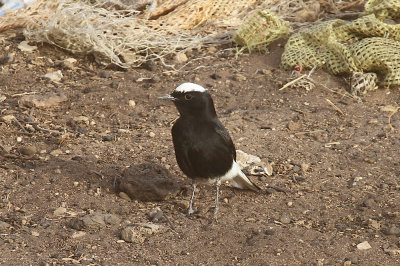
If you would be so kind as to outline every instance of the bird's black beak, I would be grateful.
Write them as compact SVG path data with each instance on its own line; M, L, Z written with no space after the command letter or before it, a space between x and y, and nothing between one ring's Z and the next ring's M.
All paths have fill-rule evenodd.
M166 95L158 97L160 99L162 99L174 101L176 100L176 98L169 94L167 95Z

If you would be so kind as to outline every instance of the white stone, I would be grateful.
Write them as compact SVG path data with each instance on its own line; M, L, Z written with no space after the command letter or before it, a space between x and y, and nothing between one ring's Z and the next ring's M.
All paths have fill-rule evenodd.
M67 209L63 207L60 207L56 209L53 213L53 215L57 216L61 216L65 214L67 210Z
M369 245L368 241L364 241L362 242L357 245L357 249L360 250L367 250L372 248L370 244Z
M31 52L37 49L37 46L32 46L28 44L28 41L22 41L18 46L19 49L24 52Z
M48 73L42 76L52 81L57 82L61 81L62 77L63 79L63 75L61 71L62 70L56 70L58 71Z
M133 100L129 100L129 102L128 102L130 107L135 107L136 106L136 102Z

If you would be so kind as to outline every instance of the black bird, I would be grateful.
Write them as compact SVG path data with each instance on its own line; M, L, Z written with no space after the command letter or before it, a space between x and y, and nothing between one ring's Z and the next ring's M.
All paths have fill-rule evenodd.
M218 212L219 188L222 182L229 180L233 180L235 186L242 189L249 189L257 192L260 188L253 184L240 169L236 161L236 150L233 142L229 134L223 125L217 117L212 98L208 91L201 86L193 83L184 83L175 89L173 93L159 98L172 100L180 113L180 116L172 127L172 136L177 162L180 168L187 176L193 180L193 191L188 212L189 214L193 214L193 201L197 183L207 181L210 183L216 183L216 199L214 215Z

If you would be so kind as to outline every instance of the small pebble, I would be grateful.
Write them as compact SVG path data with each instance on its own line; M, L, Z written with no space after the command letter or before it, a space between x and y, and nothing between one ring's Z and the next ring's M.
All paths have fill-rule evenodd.
M384 189L388 189L389 187L389 185L388 185L384 183L385 184L381 184L381 188Z
M368 241L364 241L362 242L357 245L357 249L360 250L367 250L372 248L370 244L369 245Z
M287 204L288 207L291 207L293 204L292 200L291 202L290 200Z
M114 135L106 135L108 136L103 136L102 140L105 141L112 141L116 140L116 136Z
M158 207L157 207L150 210L149 215L149 216L153 222L156 222L160 220L164 215L163 211Z
M391 225L391 226L387 228L384 232L386 235L396 235L396 236L400 235L400 229L395 225Z
M85 116L76 116L78 117L74 117L72 120L76 123L82 123L89 124L89 118Z
M348 258L347 256L345 260L347 261L351 261L352 264L357 264L359 261L358 257L356 255L352 254L348 256Z
M296 165L293 167L293 171L299 173L301 169L298 165Z
M0 231L7 229L11 227L11 225L5 222L1 221L0 222Z
M44 75L41 76L45 78L46 78L51 81L55 82L59 82L63 78L63 74L62 74L61 70L57 70L57 71L47 73Z
M188 61L188 58L185 53L181 52L177 53L175 57L175 61L178 63L184 63Z
M99 73L99 76L102 78L111 78L112 76L113 75L109 72L103 71Z
M27 180L23 180L21 183L22 186L27 186L29 183L29 181Z
M53 213L54 216L61 216L66 213L67 209L63 207L60 207L56 209Z
M128 201L131 201L131 198L124 192L119 192L119 194L118 194L120 198L124 199Z
M59 156L59 155L63 154L62 150L58 149L51 151L50 154L51 155L55 157Z
M72 239L73 237L73 239L82 237L86 235L86 232L82 231L76 231L78 232L74 232L71 236Z
M380 223L375 220L370 219L369 222L369 226L373 228L374 229L379 230L381 225L380 224Z
M69 69L74 69L77 62L78 61L74 58L66 58L68 59L64 59L62 63L64 64L62 65Z
M16 141L17 139L17 142L22 142L22 137L17 137Z
M301 164L301 168L303 172L303 173L307 172L308 168L309 170L310 164L304 163Z
M128 102L130 107L135 107L136 106L136 102L133 100L129 100L129 102Z
M366 199L363 203L364 206L370 208L373 206L374 202L374 200L370 198L368 199Z
M157 135L153 132L150 132L149 135L152 139L153 138Z
M247 80L246 76L245 76L242 74L238 74L240 73L236 74L233 76L233 80L238 81L245 81Z
M273 235L277 232L276 231L272 226L271 226L267 227L267 229L265 230L265 234L268 235Z
M0 117L0 121L3 122L9 123L15 119L15 116L11 115L7 115Z
M291 218L290 217L286 215L282 215L279 219L279 221L283 224L289 224L291 222Z
M74 187L78 187L79 183L80 182L74 181L76 182L73 182Z
M22 155L31 156L33 156L37 151L36 147L32 146L28 145L30 146L25 146L20 148L19 151Z

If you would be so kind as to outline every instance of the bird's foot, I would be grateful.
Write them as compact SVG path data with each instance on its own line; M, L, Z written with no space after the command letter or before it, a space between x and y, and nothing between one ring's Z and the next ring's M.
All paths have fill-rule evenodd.
M194 209L190 207L187 212L188 216L193 215L191 214L195 213L195 210Z
M220 207L216 206L213 213L213 217L216 218L218 213L219 208Z

